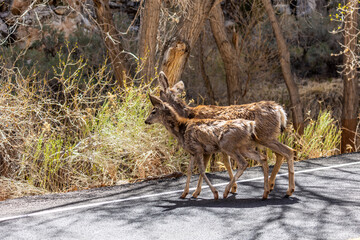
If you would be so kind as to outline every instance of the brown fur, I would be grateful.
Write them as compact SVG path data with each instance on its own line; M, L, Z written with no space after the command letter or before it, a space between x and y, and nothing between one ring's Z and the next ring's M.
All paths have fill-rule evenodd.
M162 71L159 76L159 82L162 90L160 94L160 98L161 100L170 104L180 116L190 118L223 119L227 120L236 119L245 119L255 121L255 134L257 137L256 142L261 145L269 148L276 153L276 162L270 178L270 190L274 189L276 175L280 168L283 160L282 157L286 158L288 163L289 177L289 187L287 191L287 196L291 196L295 189L293 158L293 150L280 142L277 139L281 132L286 126L286 114L282 107L273 101L264 101L242 105L222 106L210 106L200 105L196 107L189 107L178 95L184 91L184 84L180 81L171 88L170 88L165 74ZM227 159L226 161L227 156L224 156L224 162L226 166ZM229 167L228 169L230 177L232 175L229 170Z
M263 198L267 198L269 192L268 179L268 166L266 161L262 160L259 153L254 150L255 143L253 139L255 134L255 122L243 119L227 120L201 119L190 119L179 116L173 108L167 103L165 103L156 97L150 95L150 100L155 107L145 122L146 124L161 123L174 135L185 150L190 153L191 159L188 170L188 176L186 186L181 198L183 198L189 193L189 185L192 168L194 160L198 164L201 175L209 185L216 200L218 196L217 190L211 184L205 174L204 162L203 155L208 156L216 152L222 152L229 155L237 161L239 165L239 169L235 176L226 187L224 194L225 199L230 191L230 188L247 167L247 163L243 156L251 158L261 163L264 171L264 191Z

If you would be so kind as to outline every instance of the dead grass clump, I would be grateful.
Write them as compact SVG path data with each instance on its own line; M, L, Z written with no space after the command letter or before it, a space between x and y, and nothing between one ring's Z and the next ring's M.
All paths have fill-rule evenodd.
M25 195L29 195L44 194L48 192L45 190L34 186L25 181L13 180L15 179L8 178L1 176L0 177L0 201L2 201L9 198L15 198L20 197Z
M341 119L342 105L343 84L341 79L334 79L330 82L323 82L307 81L306 85L302 86L299 90L304 108L305 113L308 113L312 119L316 118L320 113L322 109L331 109L332 115L335 119L339 121Z
M60 192L112 185L184 170L186 166L183 161L187 156L179 149L175 140L171 138L166 130L161 125L149 126L145 125L144 120L151 107L146 95L150 85L128 86L122 94L112 82L106 65L100 66L96 72L85 71L86 64L82 59L74 60L70 55L74 52L69 50L69 55L58 55L59 64L53 68L54 77L50 79L38 78L35 69L33 75L24 77L14 68L6 68L3 63L0 85L0 153L1 199L45 192Z
M74 50L64 57L59 53L59 64L53 69L55 77L48 81L37 77L35 69L33 75L24 77L15 69L5 69L7 74L2 75L0 98L0 137L0 171L1 175L15 180L24 181L33 186L52 191L61 191L70 189L74 184L70 181L73 177L73 170L78 164L69 163L67 160L72 153L72 148L80 140L86 136L86 118L91 117L86 109L98 108L105 99L103 96L104 88L112 85L102 79L107 79L105 67L91 76L88 82L83 81L83 70L86 65L81 58L75 62L71 57Z
M330 111L325 110L320 112L316 120L308 117L308 123L304 130L304 134L300 136L296 133L291 124L288 128L280 137L280 141L291 147L295 150L297 160L303 160L311 158L316 158L335 155L339 153L339 149L341 137L341 131L338 127L338 123L332 116Z

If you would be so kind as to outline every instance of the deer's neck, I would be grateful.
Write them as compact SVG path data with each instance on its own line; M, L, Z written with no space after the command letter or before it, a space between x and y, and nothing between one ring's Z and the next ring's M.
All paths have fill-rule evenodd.
M168 120L165 126L169 132L175 136L180 144L183 145L184 145L184 138L187 125L187 122L185 118L179 117L175 117L174 119Z

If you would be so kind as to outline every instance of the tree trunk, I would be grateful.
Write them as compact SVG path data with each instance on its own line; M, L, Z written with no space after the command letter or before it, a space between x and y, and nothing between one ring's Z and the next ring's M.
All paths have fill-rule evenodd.
M142 74L141 74L146 82L150 82L151 78L153 78L155 74L155 57L156 51L157 35L159 24L160 12L161 4L161 0L146 0L143 8L141 14L140 36L139 45L139 50L140 66L142 66Z
M112 15L109 5L109 0L99 1L101 0L94 0L94 4L96 12L97 17L97 21L101 30L105 45L108 51L116 80L121 88L123 87L126 80L126 75L129 69L128 64L128 59L122 45L119 40L118 35L113 22Z
M209 15L210 10L211 11L212 7L219 3L219 1L211 0L194 0L190 2L190 6L184 16L180 21L179 28L175 35L165 46L162 63L162 71L164 71L169 81L170 88L179 80L184 69L191 49L195 46L194 45L198 39L200 34L204 27L205 21Z
M298 132L299 134L303 134L304 128L303 118L302 105L300 99L300 97L297 86L293 79L291 71L290 56L286 43L272 6L270 0L262 0L264 6L270 21L276 38L280 59L281 68L290 97L293 123L294 127Z
M345 153L349 150L354 150L355 148L354 143L357 123L358 97L358 81L356 71L356 63L357 59L351 56L357 51L356 47L357 35L358 0L348 0L347 4L351 3L351 7L348 9L357 9L350 13L345 17L344 38L344 45L346 50L344 52L344 60L343 85L343 97L342 120L341 124L342 126L341 153Z
M213 105L215 105L215 98L211 83L209 78L206 72L204 60L204 56L203 41L203 35L205 34L201 34L200 37L199 42L200 40L199 49L199 66L203 80L204 80L204 84L207 90L210 102Z
M211 29L221 56L224 66L226 74L226 78L228 99L228 104L235 104L240 101L241 96L241 92L240 69L238 63L236 50L228 38L226 33L224 16L222 10L221 6L219 3L216 7L215 5L212 11L211 10L210 21Z

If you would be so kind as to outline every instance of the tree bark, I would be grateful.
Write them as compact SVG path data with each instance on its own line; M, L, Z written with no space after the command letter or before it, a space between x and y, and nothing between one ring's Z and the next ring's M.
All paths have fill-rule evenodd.
M348 9L357 9L350 13L345 17L344 38L344 44L345 48L343 62L344 62L343 83L343 99L342 118L341 125L342 129L341 148L341 154L355 149L354 143L355 141L357 121L357 114L359 98L358 95L358 84L356 64L354 61L358 61L352 57L354 53L356 53L357 30L358 10L358 0L348 0L347 3L352 5Z
M140 36L139 45L139 50L140 66L142 66L141 74L144 78L145 82L150 82L151 78L153 78L155 74L155 57L156 51L157 35L159 24L160 12L161 4L161 0L146 0L143 8L141 14Z
M235 47L231 43L227 36L225 26L225 22L223 12L220 4L216 5L210 13L210 23L212 31L214 37L222 59L224 66L226 74L226 78L228 99L228 104L234 104L238 103L241 97L241 92L240 69L238 63L237 57L237 53Z
M97 18L98 23L101 30L104 42L107 49L110 57L111 63L113 67L115 78L121 88L123 87L126 80L126 75L129 69L128 64L128 59L121 43L119 40L118 35L113 22L112 15L109 5L109 0L99 1L101 0L94 0L94 4L96 12Z
M304 128L304 124L302 106L299 93L298 88L292 77L290 59L290 54L287 47L286 43L272 6L270 0L261 0L264 6L270 21L276 38L282 71L285 81L290 97L293 123L295 130L297 130L299 134L303 134Z
M200 37L199 42L200 40L199 49L199 66L203 80L204 80L204 84L207 90L210 102L213 105L215 105L215 98L213 89L209 78L206 72L204 60L204 56L203 41L203 34L201 34Z
M175 35L165 46L162 63L162 71L164 71L169 81L170 88L179 80L184 69L191 49L195 46L194 45L198 39L200 34L204 27L205 21L208 17L212 7L219 3L219 1L211 0L193 0L187 12L180 22L178 30Z

